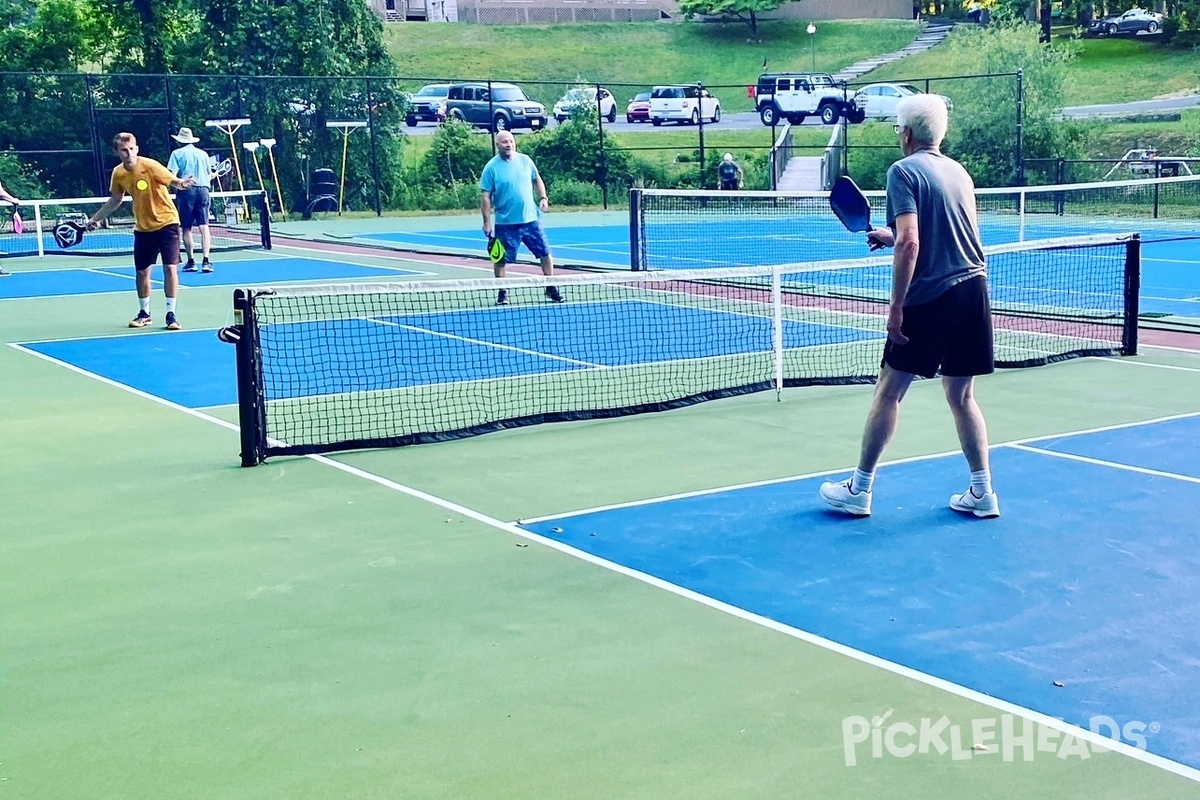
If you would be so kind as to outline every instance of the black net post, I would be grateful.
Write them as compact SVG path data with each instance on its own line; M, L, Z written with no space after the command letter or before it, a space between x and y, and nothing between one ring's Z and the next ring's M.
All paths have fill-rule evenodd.
M265 460L267 440L265 395L263 391L262 370L252 290L238 289L234 291L234 330L238 337L235 341L241 449L241 466L246 467L256 466Z
M1138 342L1139 298L1140 293L1141 239L1139 234L1134 234L1126 244L1124 272L1124 309L1122 343L1122 355L1130 356L1137 354Z
M261 242L262 246L266 251L272 249L270 219L271 217L267 192L263 191L257 195L257 201L259 218Z
M629 225L630 247L630 267L632 271L640 270L641 230L640 218L641 214L641 189L631 187L629 199Z

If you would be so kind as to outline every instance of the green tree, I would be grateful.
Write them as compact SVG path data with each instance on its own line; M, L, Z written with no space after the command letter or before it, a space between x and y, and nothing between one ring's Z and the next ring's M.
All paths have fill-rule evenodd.
M193 5L199 17L201 36L180 50L178 62L172 65L178 71L251 75L389 75L394 69L382 40L382 22L362 0L308 0L304 3L276 0L200 0Z
M1068 65L1075 58L1077 45L1071 42L1039 43L1039 26L1012 20L966 31L946 42L947 58L965 73L980 74L1023 73L1023 158L1070 158L1080 154L1084 145L1082 127L1061 118L1063 86ZM1017 80L1013 77L991 79L985 88L956 93L945 150L963 163L981 186L1013 185L1019 172L1016 156Z
M105 17L97 15L82 0L3 0L0 4L0 71L70 71L98 58L107 49L110 31Z
M753 38L758 38L758 15L764 12L773 11L789 0L680 0L679 5L681 11L688 20L697 15L712 16L740 20L748 24Z
M1200 46L1200 0L1186 0L1169 4L1168 15L1164 21L1163 32L1166 43L1173 47L1188 49Z

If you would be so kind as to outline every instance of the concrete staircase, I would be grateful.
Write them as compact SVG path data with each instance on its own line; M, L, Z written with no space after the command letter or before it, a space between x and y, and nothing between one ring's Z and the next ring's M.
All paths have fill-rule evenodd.
M908 56L926 51L943 42L953 28L953 23L939 23L928 23L920 35L906 47L899 51L866 59L844 68L833 76L835 81L857 82L861 77L880 66L900 60Z
M795 157L789 160L784 172L780 177L777 183L777 190L782 192L797 191L820 191L822 187L822 157Z
M927 51L944 41L953 27L953 23L928 23L912 43L899 51L866 59L851 65L833 75L836 82L858 83L863 76L880 66L900 60L910 55ZM777 184L777 191L823 191L821 163L822 157L805 157L791 158Z

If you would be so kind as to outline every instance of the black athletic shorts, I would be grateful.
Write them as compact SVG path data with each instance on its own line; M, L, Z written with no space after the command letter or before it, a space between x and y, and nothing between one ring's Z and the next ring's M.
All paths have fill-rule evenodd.
M943 376L962 377L991 374L994 370L993 332L986 277L978 276L958 283L932 301L904 307L901 331L910 339L906 345L897 345L889 339L885 345L882 363L900 371L932 378L940 372Z
M178 264L181 238L180 225L170 224L158 230L148 232L134 231L134 264L137 271L152 267L160 255L164 266Z

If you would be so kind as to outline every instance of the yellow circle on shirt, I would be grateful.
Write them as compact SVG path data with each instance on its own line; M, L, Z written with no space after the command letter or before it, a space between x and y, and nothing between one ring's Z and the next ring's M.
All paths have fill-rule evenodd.
M143 179L139 179L136 183L136 188L143 191L147 189L149 185L147 181Z

